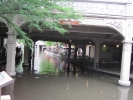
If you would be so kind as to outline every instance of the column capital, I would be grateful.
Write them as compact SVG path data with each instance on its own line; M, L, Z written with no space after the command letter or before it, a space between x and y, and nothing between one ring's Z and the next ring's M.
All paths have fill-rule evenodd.
M131 41L123 41L123 51L126 52L131 52L132 50L132 45Z
M100 39L93 39L93 42L96 44L94 45L99 45L105 40Z
M7 44L15 44L16 42L16 34L12 34L11 32L7 32L8 36L7 40Z
M133 41L125 40L121 42L124 43L131 43L132 45Z

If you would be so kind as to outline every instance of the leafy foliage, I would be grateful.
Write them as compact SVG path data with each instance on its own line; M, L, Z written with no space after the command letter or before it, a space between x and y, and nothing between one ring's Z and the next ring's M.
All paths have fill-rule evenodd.
M46 43L46 46L52 46L56 43L55 42L49 41L44 42Z
M66 0L1 0L0 3L0 20L2 23L3 19L6 23L8 28L13 30L13 33L16 33L20 38L24 39L26 45L30 47L32 47L32 40L28 38L26 33L23 31L12 21L15 16L16 15L20 15L27 23L28 21L28 27L30 31L31 32L33 28L35 28L39 30L41 33L42 29L47 28L55 30L62 34L63 34L68 31L64 29L63 30L61 23L60 25L59 20L74 19L80 18L81 16L75 13L70 3L72 1Z
M41 74L50 74L57 75L62 71L57 69L59 68L56 68L54 63L52 63L48 60L43 61L43 59L40 63L40 67L39 72Z

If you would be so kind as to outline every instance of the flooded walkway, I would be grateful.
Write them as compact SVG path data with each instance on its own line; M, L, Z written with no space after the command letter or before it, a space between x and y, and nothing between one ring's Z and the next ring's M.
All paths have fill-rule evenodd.
M10 94L12 98L12 100L133 100L133 94L132 96L133 90L133 85L132 83L130 87L123 87L118 85L117 83L120 77L116 77L98 73L91 71L87 71L85 70L83 71L79 68L77 66L75 71L73 71L73 66L62 60L59 56L53 55L49 53L41 53L37 59L38 59L38 63L33 67L33 65L31 70L28 68L24 68L24 69L20 66L19 65L17 69L18 73L16 77L14 77L15 81L15 83L10 85L3 89L3 94Z

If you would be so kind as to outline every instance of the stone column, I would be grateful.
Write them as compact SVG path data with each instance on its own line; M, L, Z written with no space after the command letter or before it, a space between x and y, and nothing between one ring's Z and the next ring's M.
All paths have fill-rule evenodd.
M95 52L94 65L94 69L96 69L96 64L99 63L99 57L100 45L102 41L103 40L100 40L96 39L98 40L93 40L95 44Z
M32 60L31 65L32 63L31 67L33 71L34 70L34 66L35 56L35 43L37 42L32 43L34 44L34 49L32 51Z
M89 45L87 45L86 48L86 54L89 58Z
M26 45L24 48L24 66L29 66L29 49Z
M131 57L132 43L130 42L124 41L123 43L123 47L122 56L121 67L120 80L118 82L119 85L126 86L130 86L129 76L130 74L130 65Z
M7 44L7 58L6 71L10 76L15 76L16 75L15 68L15 53L16 39L16 34L13 34L8 32L7 35L8 33Z
M35 54L34 59L34 70L38 70L39 66L39 45L35 45L35 49L34 56Z
M99 63L99 53L100 47L100 43L97 42L95 45L95 54L94 65L94 69L96 69L96 64Z
M89 59L90 60L91 48L91 46L89 46L89 57L88 55Z
M76 47L75 46L74 57L75 58L77 58L77 52L78 48Z
M82 57L82 61L86 60L85 59L86 53L86 44L83 44L82 47L83 52Z

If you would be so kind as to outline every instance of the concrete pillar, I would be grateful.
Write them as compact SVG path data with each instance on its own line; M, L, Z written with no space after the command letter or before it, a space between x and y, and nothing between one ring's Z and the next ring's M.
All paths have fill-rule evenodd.
M90 60L91 56L90 58L91 52L91 46L89 46L89 56L88 56Z
M29 67L31 70L32 60L32 51L33 50L29 49L29 58L28 56Z
M38 70L39 66L39 45L35 45L35 50L34 55L35 53L34 60L34 70Z
M78 48L75 47L74 56L74 58L77 58L77 54Z
M91 46L87 45L86 48L86 54L89 58L89 47Z
M31 61L32 67L31 65L32 70L34 70L34 66L35 54L35 42L32 44L34 44L34 48L32 52L32 63Z
M15 53L16 39L16 34L13 34L8 32L7 35L8 33L7 44L7 58L6 71L10 76L15 76L16 75L15 68Z
M7 39L5 37L3 40L3 45L4 47L7 42Z
M131 58L132 44L131 42L123 41L123 47L122 56L121 67L120 80L118 82L119 85L126 86L130 86L129 76L130 74L130 64Z
M86 44L83 44L82 47L83 52L82 57L82 61L86 60L85 59L86 53Z
M93 40L95 44L95 52L94 65L94 69L96 69L96 64L99 63L99 57L100 45L103 40L96 39L98 40Z
M26 45L24 48L24 66L29 66L29 49Z
M95 54L94 65L94 69L96 69L96 64L99 63L99 53L100 47L100 43L97 42L95 45Z
M95 45L91 45L89 55L90 58L95 58Z

